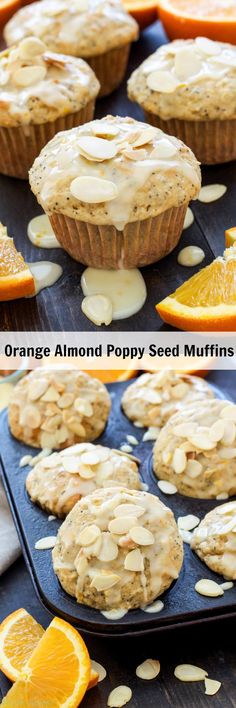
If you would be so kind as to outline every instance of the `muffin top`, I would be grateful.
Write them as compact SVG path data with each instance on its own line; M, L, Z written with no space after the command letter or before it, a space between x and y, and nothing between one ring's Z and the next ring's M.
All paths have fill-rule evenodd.
M205 399L194 404L190 404L171 417L160 433L154 447L154 468L158 477L174 482L180 492L189 496L204 498L214 498L223 493L232 495L236 493L236 405L226 400L211 400Z
M145 492L116 487L96 491L80 500L69 514L60 528L53 554L54 569L66 591L75 596L79 602L103 609L124 608L129 609L152 601L170 585L173 579L178 577L183 558L182 543L172 511L168 508L155 496Z
M31 499L50 512L59 516L65 516L80 498L99 488L121 485L133 489L141 489L141 483L139 478L138 467L135 461L125 453L99 445L94 445L90 443L80 443L58 453L54 453L40 460L29 473L26 482L26 487Z
M219 506L209 512L194 531L191 542L191 546L205 563L213 570L228 579L236 580L236 502L232 501Z
M138 377L135 382L128 386L125 391L122 398L122 406L127 417L133 421L137 422L143 426L151 426L162 427L168 418L191 402L208 397L213 397L212 389L208 385L203 379L185 374L179 374L174 371L167 371L152 373L146 373Z
M58 133L43 149L31 168L29 177L32 190L36 195L39 202L48 213L59 212L76 219L95 224L112 224L122 231L126 223L155 216L168 209L188 202L198 194L200 187L200 170L196 159L190 149L175 137L166 135L158 129L130 118L108 116L100 120L96 120L69 131Z
M135 20L127 13L119 0L66 0L43 0L31 4L19 10L7 24L4 31L5 40L8 46L30 35L34 35L43 40L52 51L84 57L90 57L102 54L112 49L126 44L138 38L138 26Z
M87 63L80 59L53 53L47 50L46 45L39 39L35 37L28 37L20 42L18 46L14 46L0 53L0 126L13 127L22 124L41 124L80 110L92 99L96 97L99 91L100 85L94 73Z
M128 83L128 93L130 98L136 101L148 111L165 119L176 118L195 121L235 119L236 115L236 46L221 42L213 41L203 37L198 37L195 39L174 41L162 46L136 69L131 76Z
M83 372L70 370L61 370L53 371L40 367L23 377L16 385L13 391L8 410L11 432L16 438L32 446L53 449L61 449L79 442L96 439L104 429L110 410L110 398L108 392L103 383Z

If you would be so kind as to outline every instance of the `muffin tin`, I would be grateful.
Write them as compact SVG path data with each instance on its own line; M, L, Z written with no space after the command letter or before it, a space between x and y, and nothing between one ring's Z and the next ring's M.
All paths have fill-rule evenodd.
M0 449L2 464L3 480L20 539L24 555L37 595L47 609L69 621L86 632L103 636L120 636L140 634L180 625L206 621L210 619L234 615L236 611L235 592L234 588L225 592L223 596L211 599L197 594L194 588L196 581L204 577L223 582L223 578L210 571L191 550L188 544L184 544L184 562L179 578L160 598L165 603L162 612L149 614L139 609L129 611L122 619L114 621L105 618L99 611L77 603L75 599L66 594L60 585L53 571L50 550L39 551L34 549L36 541L43 537L56 534L61 523L59 519L48 521L48 515L30 501L25 488L25 479L29 471L29 467L19 468L19 462L22 456L28 454L36 454L34 450L20 443L13 438L9 430L6 410L0 417ZM204 515L220 502L183 497L177 493L172 496L161 493L152 470L152 442L141 442L145 429L136 428L123 414L120 403L123 392L130 382L109 384L108 388L112 398L112 408L105 433L95 442L119 449L122 443L127 443L126 434L133 434L140 443L133 448L133 454L140 459L140 474L143 482L148 485L150 493L157 495L168 506L172 509L176 518L191 513L195 514L202 519ZM224 398L223 392L212 385L216 397Z

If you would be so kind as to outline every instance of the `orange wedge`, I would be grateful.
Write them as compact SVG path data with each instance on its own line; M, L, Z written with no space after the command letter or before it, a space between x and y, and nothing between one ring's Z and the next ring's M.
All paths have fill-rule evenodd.
M219 257L180 286L176 291L155 306L161 318L169 324L180 329L190 331L236 331L236 248L232 247L225 250L223 257Z
M7 301L35 294L35 286L34 279L21 253L17 251L12 238L8 238L7 229L0 223L0 301Z
M3 700L1 705L5 708L43 708L76 708L81 703L90 681L91 667L89 655L85 644L81 636L70 624L59 618L55 617L41 638L24 668L19 678Z
M104 383L108 383L126 381L134 377L138 372L134 369L128 369L126 370L87 370L86 373L93 377L97 378Z
M226 230L225 233L225 244L227 248L228 248L235 245L233 244L236 244L236 227L232 227L232 228Z
M15 12L19 9L21 5L21 1L19 0L1 0L0 3L0 28L2 28L5 24Z
M0 668L7 677L14 682L19 678L22 669L31 655L35 647L44 633L43 629L29 613L24 609L19 609L8 616L2 623L0 627Z
M193 38L199 36L207 37L213 40L217 40L234 44L236 43L236 3L230 2L219 2L219 0L161 0L157 0L159 16L170 39L183 38Z
M152 23L157 19L157 2L153 0L122 0L126 10L134 17L138 23L141 29L143 29Z

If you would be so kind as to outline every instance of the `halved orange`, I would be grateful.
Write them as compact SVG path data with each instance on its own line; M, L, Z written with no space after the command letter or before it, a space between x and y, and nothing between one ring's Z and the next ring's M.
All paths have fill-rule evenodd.
M1 0L0 5L0 27L1 29L10 18L21 6L21 0Z
M8 237L7 230L1 223L0 225L0 301L7 301L35 294L35 284L34 279L21 253L17 251L12 238Z
M227 248L236 245L236 227L231 227L225 231L225 244Z
M216 259L209 265L202 269L184 283L173 293L155 306L161 318L169 324L180 329L190 331L236 331L236 248L232 247L225 250L223 256Z
M154 0L123 0L123 3L126 9L134 18L138 23L141 29L143 29L152 23L157 19L157 2Z
M182 38L185 39L201 36L207 37L213 40L217 40L234 44L236 43L236 3L224 1L214 0L157 0L158 12L167 34L170 39Z
M19 678L3 700L1 705L5 708L46 708L76 708L81 702L89 684L91 671L91 663L86 646L81 636L70 624L59 618L55 617L41 638L24 668Z
M0 626L0 668L7 677L14 682L19 678L22 670L37 644L44 633L44 629L36 621L25 609L21 608L11 614L4 620Z

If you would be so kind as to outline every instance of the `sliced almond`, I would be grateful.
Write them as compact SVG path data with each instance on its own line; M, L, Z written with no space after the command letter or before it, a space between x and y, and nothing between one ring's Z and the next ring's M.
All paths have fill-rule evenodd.
M64 470L69 473L80 473L79 467L80 463L79 457L77 456L66 456L61 459L61 460Z
M84 438L85 434L86 436L86 431L84 427L75 417L71 417L67 422L66 424L69 430L79 437L80 438Z
M118 146L114 141L110 141L102 138L90 136L82 136L77 140L77 144L82 155L86 157L86 159L90 160L101 161L114 158L118 151Z
M125 705L130 701L132 697L132 693L131 689L127 686L123 685L121 685L112 690L108 697L107 706L110 708L121 708Z
M194 447L199 449L202 450L210 450L214 449L215 445L214 441L210 440L210 437L203 433L197 433L189 436L189 441Z
M26 455L24 456L20 459L19 466L21 468L25 466L29 465L29 462L30 463L32 459L32 455Z
M208 695L215 695L219 690L222 684L219 681L210 679L209 678L205 678L204 680L205 684L205 694Z
M224 419L224 420L231 421L236 423L236 405L227 405L222 409L220 413L220 417Z
M224 185L220 184L210 184L212 185L208 185L201 188L197 198L200 202L207 203L209 203L215 201L220 198L226 193L227 189L228 188ZM228 419L232 420L236 421L236 410L235 413L234 418L230 418ZM220 416L221 417L225 417L223 416L221 411Z
M141 609L146 612L151 614L153 613L160 612L164 607L164 603L160 600L156 600L156 601L152 603L149 605L143 606Z
M189 47L183 47L176 53L175 58L175 73L179 80L183 81L201 72L202 66L202 62L201 58L193 48Z
M30 59L43 54L46 50L46 46L43 41L36 37L32 36L33 37L27 37L19 43L18 48L19 57L23 59Z
M138 518L144 514L146 509L142 507L134 504L125 503L117 506L114 510L114 517L133 516L137 518Z
M48 390L41 396L41 400L44 402L56 402L58 401L60 396L59 393L54 386L50 386L46 389Z
M192 210L190 209L192 208L187 207L187 209L184 221L183 230L184 230L190 227L194 222L194 215Z
M120 581L120 576L119 576L114 573L104 573L106 572L99 574L99 573L94 577L91 583L90 587L94 588L98 591L105 591L111 588L115 585Z
M208 56L213 56L217 55L221 53L221 47L220 43L211 40L205 37L197 37L195 40L195 44L200 51L204 54Z
M59 430L55 433L56 439L57 444L60 445L64 443L68 439L69 435L69 433L65 425L62 425Z
M91 524L83 528L80 532L78 538L78 543L83 546L88 546L92 544L101 536L101 532L99 527L95 524Z
M236 448L224 447L223 447L219 450L218 454L221 459L230 460L230 459L234 459L236 456Z
M155 539L154 538L153 534L147 529L140 526L133 526L130 531L129 534L130 537L136 544L145 546L152 545L153 545Z
M13 73L12 78L13 82L18 86L26 87L41 81L46 77L47 71L46 66L36 65L34 66L26 66L18 69Z
M176 448L173 455L172 464L174 471L177 474L182 474L184 471L186 467L187 462L187 458L185 452L179 448Z
M225 445L231 445L234 443L236 436L236 427L234 422L229 420L227 420L225 426L224 434L221 442Z
M151 680L155 678L159 675L160 671L160 663L158 660L150 659L146 659L145 661L136 668L136 676L144 680Z
M98 558L101 562L110 562L116 559L118 555L118 549L117 545L113 539L112 538L109 532L103 532L102 535L102 545L99 553Z
M177 437L181 437L185 438L194 433L196 429L196 425L195 423L191 423L185 422L186 423L181 423L173 427L173 434L177 436Z
M79 476L83 479L91 479L95 477L96 476L96 472L95 468L87 465L81 465L80 463L79 468Z
M167 159L172 157L176 155L177 151L177 148L170 140L163 138L156 145L150 156L151 159Z
M35 401L42 397L46 391L49 385L47 380L45 379L37 379L39 380L32 381L30 384L28 393L28 397L30 401Z
M74 402L74 406L75 410L79 412L82 415L86 417L91 417L93 414L93 408L90 402L82 398L78 397L79 398L76 398Z
M70 189L71 192L74 197L79 200L86 203L101 203L113 200L118 196L118 189L115 183L109 180L104 179L96 177L82 176L76 178L71 182Z
M108 121L94 121L94 122L90 124L91 130L93 134L99 137L104 138L112 138L117 136L120 132L120 130L118 126L114 125Z
M57 537L55 536L47 536L49 537L44 537L38 540L35 544L35 549L38 550L47 550L52 548L55 546L57 539Z
M231 581L226 581L228 582L224 582L220 584L222 588L224 591L227 590L232 589L234 587L234 583Z
M209 430L209 436L211 440L215 442L219 442L223 437L225 432L225 426L224 421L220 420L217 420L211 427Z
M147 154L146 150L142 149L125 149L123 150L122 151L122 155L128 159L132 161L138 161L143 160L146 158Z
M183 398L188 394L189 390L189 386L187 383L183 382L180 383L176 385L171 388L171 396L178 400Z
M148 88L154 91L157 91L161 93L171 93L175 92L180 82L169 72L164 70L156 70L148 74L146 81Z
M111 520L108 525L108 528L111 533L121 535L128 533L130 530L134 525L135 520L133 516L121 516Z
M165 480L159 480L157 484L158 484L158 486L163 493L171 495L176 493L177 491L177 487L173 484L172 483Z
M58 400L58 407L61 409L66 409L72 406L73 404L74 398L73 394L68 392L69 393L66 393L62 394Z
M94 660L91 660L91 667L97 674L98 672L98 683L102 681L106 678L107 673L106 670L101 664Z
M157 133L155 128L150 126L142 130L138 137L137 136L135 140L132 144L132 148L137 148L147 144L151 142L156 138Z
M203 681L208 674L206 671L201 668L194 665L188 664L182 664L175 667L174 673L175 677L184 682L201 681Z
M150 426L146 432L144 434L142 440L144 442L156 440L160 432L160 428L154 426Z
M162 460L164 465L168 465L171 461L172 457L172 455L168 450L164 450L162 453Z
M144 568L144 560L141 552L139 549L135 549L130 551L127 555L125 559L124 564L125 569L130 571L137 572L143 572Z
M194 479L200 475L203 469L203 467L201 463L198 460L190 459L187 461L186 472L190 477Z
M151 403L154 404L158 404L162 403L162 398L159 392L154 390L148 389L145 391L144 398L145 402Z
M21 410L20 415L20 421L19 421L21 426L27 426L32 429L36 429L40 427L41 419L41 415L40 411L37 407L32 404L28 404Z
M81 456L81 463L85 465L89 465L93 466L99 464L100 461L99 456L99 455L94 448L94 451L84 452Z
M222 588L219 584L212 580L208 579L200 579L195 585L195 589L199 594L210 597L215 597L220 596L224 594L224 592Z
M178 525L179 529L183 530L190 531L196 527L200 522L200 518L192 514L191 514L178 518Z
M179 532L182 539L184 543L191 544L193 534L189 531L179 528Z

